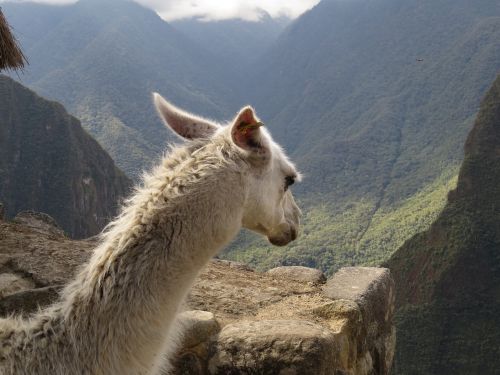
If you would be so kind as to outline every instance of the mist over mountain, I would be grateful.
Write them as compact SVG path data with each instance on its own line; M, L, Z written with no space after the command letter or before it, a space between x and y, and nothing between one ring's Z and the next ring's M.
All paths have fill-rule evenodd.
M246 86L259 113L270 127L274 137L290 151L292 158L305 174L304 182L294 187L306 211L303 237L286 248L271 251L262 241L244 238L229 257L270 268L276 264L304 264L330 270L346 264L379 263L412 235L426 228L443 207L447 191L452 187L462 155L461 146L471 126L482 96L500 68L500 8L495 0L468 1L442 0L435 1L363 0L341 1L330 0L322 2L293 22L259 61Z
M34 210L51 214L67 233L73 237L82 238L97 234L117 212L120 201L130 190L131 182L115 165L112 159L88 133L83 130L78 120L67 113L62 105L42 98L8 77L0 74L0 202L5 205L7 217L12 218L22 210Z
M171 25L199 44L210 50L226 66L233 66L241 76L246 74L253 69L253 65L272 45L286 26L291 20L284 18L273 19L269 14L263 12L262 17L259 22L253 22L236 19L211 22L206 22L195 19L182 20L171 22ZM236 84L239 82L228 82L228 84ZM242 96L242 100L249 99Z
M397 285L398 342L394 374L496 374L500 365L497 348L500 341L500 304L498 297L500 281L500 75L484 98L474 126L467 139L465 146L465 157L460 172L456 189L449 194L448 201L443 211L428 231L420 233L409 240L392 256L388 263Z

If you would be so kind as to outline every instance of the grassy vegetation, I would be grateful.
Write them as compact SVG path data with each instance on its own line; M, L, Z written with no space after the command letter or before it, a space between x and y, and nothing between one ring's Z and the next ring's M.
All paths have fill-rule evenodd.
M374 203L369 201L351 202L340 208L326 205L314 206L307 209L303 218L302 234L298 240L283 248L275 248L265 240L246 231L238 240L221 255L225 258L247 263L260 270L265 270L280 265L303 265L318 268L330 274L342 266L379 264L385 260L410 237L428 228L443 208L448 191L455 187L456 181L455 170L451 170L422 190L392 208L385 207L377 211L373 217ZM363 230L366 225L369 229L364 234Z

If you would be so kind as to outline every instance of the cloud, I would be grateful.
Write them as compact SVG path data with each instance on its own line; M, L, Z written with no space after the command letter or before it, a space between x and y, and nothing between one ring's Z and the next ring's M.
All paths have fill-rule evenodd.
M216 0L135 0L140 4L156 10L161 17L168 21L179 19L195 17L207 21L211 21L236 18L252 21L258 21L262 16L263 11L267 12L273 17L285 16L291 18L295 18L318 3L320 0Z
M53 5L63 5L72 4L77 2L77 0L0 0L0 5L2 2L17 3L24 3L28 2L35 3L41 3Z
M290 18L295 18L318 3L321 0L214 0L134 0L136 2L154 10L164 19L169 21L186 18L198 18L205 21L211 21L238 18L250 21L257 21L263 16L263 11L274 17L284 16ZM3 2L33 2L60 5L75 3L78 0L0 0L0 4Z

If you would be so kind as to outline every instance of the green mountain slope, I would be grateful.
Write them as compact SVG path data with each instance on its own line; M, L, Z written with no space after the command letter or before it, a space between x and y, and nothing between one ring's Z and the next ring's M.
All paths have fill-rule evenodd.
M196 108L199 113L221 118L226 114L226 99L234 96L218 76L221 69L212 55L161 19L152 11L130 1L118 0L81 0L77 4L60 7L27 3L4 3L3 8L16 31L30 61L30 65L25 74L20 76L21 81L47 97L61 101L71 113L81 119L84 127L93 134L127 174L135 176L161 154L167 140L173 139L157 118L151 102L151 92L158 91L164 94L175 103L186 108ZM231 68L225 67L224 75L231 76Z
M294 188L305 213L303 235L287 248L276 249L246 233L225 253L226 257L246 261L259 268L267 268L280 264L302 264L319 267L330 273L342 265L380 263L412 235L427 228L443 208L447 191L453 187L462 157L461 147L479 106L479 100L500 68L500 10L496 0L376 0L325 0L290 24L259 59L254 56L267 42L261 32L240 21L202 25L190 20L169 25L152 12L130 2L118 0L82 0L75 5L59 7L51 14L32 4L5 4L5 11L18 33L33 64L23 80L45 94L60 100L82 119L83 124L131 176L160 154L169 137L156 117L149 98L150 91L158 90L183 107L218 119L229 118L241 104L252 103L279 143L284 145L305 175L305 181ZM268 24L268 35L275 35Z
M461 147L477 110L480 98L500 68L500 9L497 1L435 0L414 1L386 0L370 1L364 0L324 1L291 24L259 63L248 84L253 90L256 105L278 141L286 146L305 175L305 181L295 188L306 211L303 237L283 250L274 251L253 237L239 239L226 256L266 267L280 263L318 266L330 272L343 265L381 262L408 238L427 227L443 207L447 191L452 185L462 156Z
M465 158L461 168L456 189L450 193L446 207L428 231L418 234L404 244L391 258L388 263L397 285L398 327L398 343L395 370L395 374L497 374L500 363L498 355L498 344L500 340L500 211L500 76L483 100L479 114L465 145Z
M5 203L7 216L11 217L23 210L34 210L47 213L56 219L63 229L73 237L82 238L97 234L116 212L120 198L126 194L131 186L131 182L115 165L113 161L94 139L85 132L77 119L69 115L59 103L47 101L6 76L0 75L0 202Z
M241 79L251 71L257 59L269 49L290 20L285 18L273 19L266 13L262 11L262 17L258 22L254 22L235 19L208 22L196 19L189 19L170 22L172 26L180 31L185 35L212 52L224 66L225 70L229 66L233 66L237 75ZM241 101L250 100L242 94ZM228 85L235 84L235 82L228 81Z

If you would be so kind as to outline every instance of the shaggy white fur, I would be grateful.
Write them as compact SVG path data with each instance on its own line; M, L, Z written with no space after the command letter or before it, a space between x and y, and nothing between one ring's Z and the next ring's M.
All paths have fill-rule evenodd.
M144 177L142 184L127 201L119 217L108 226L90 260L63 292L59 302L27 319L15 318L0 319L0 375L147 375L158 374L165 363L164 354L170 355L174 351L180 326L175 320L176 314L199 272L215 254L233 238L243 226L266 235L273 244L283 245L296 238L300 214L288 187L299 176L282 151L263 128L250 107L243 108L231 124L222 126L179 110L155 93L154 100L161 117L178 134L191 140L182 146L173 148L153 171Z

